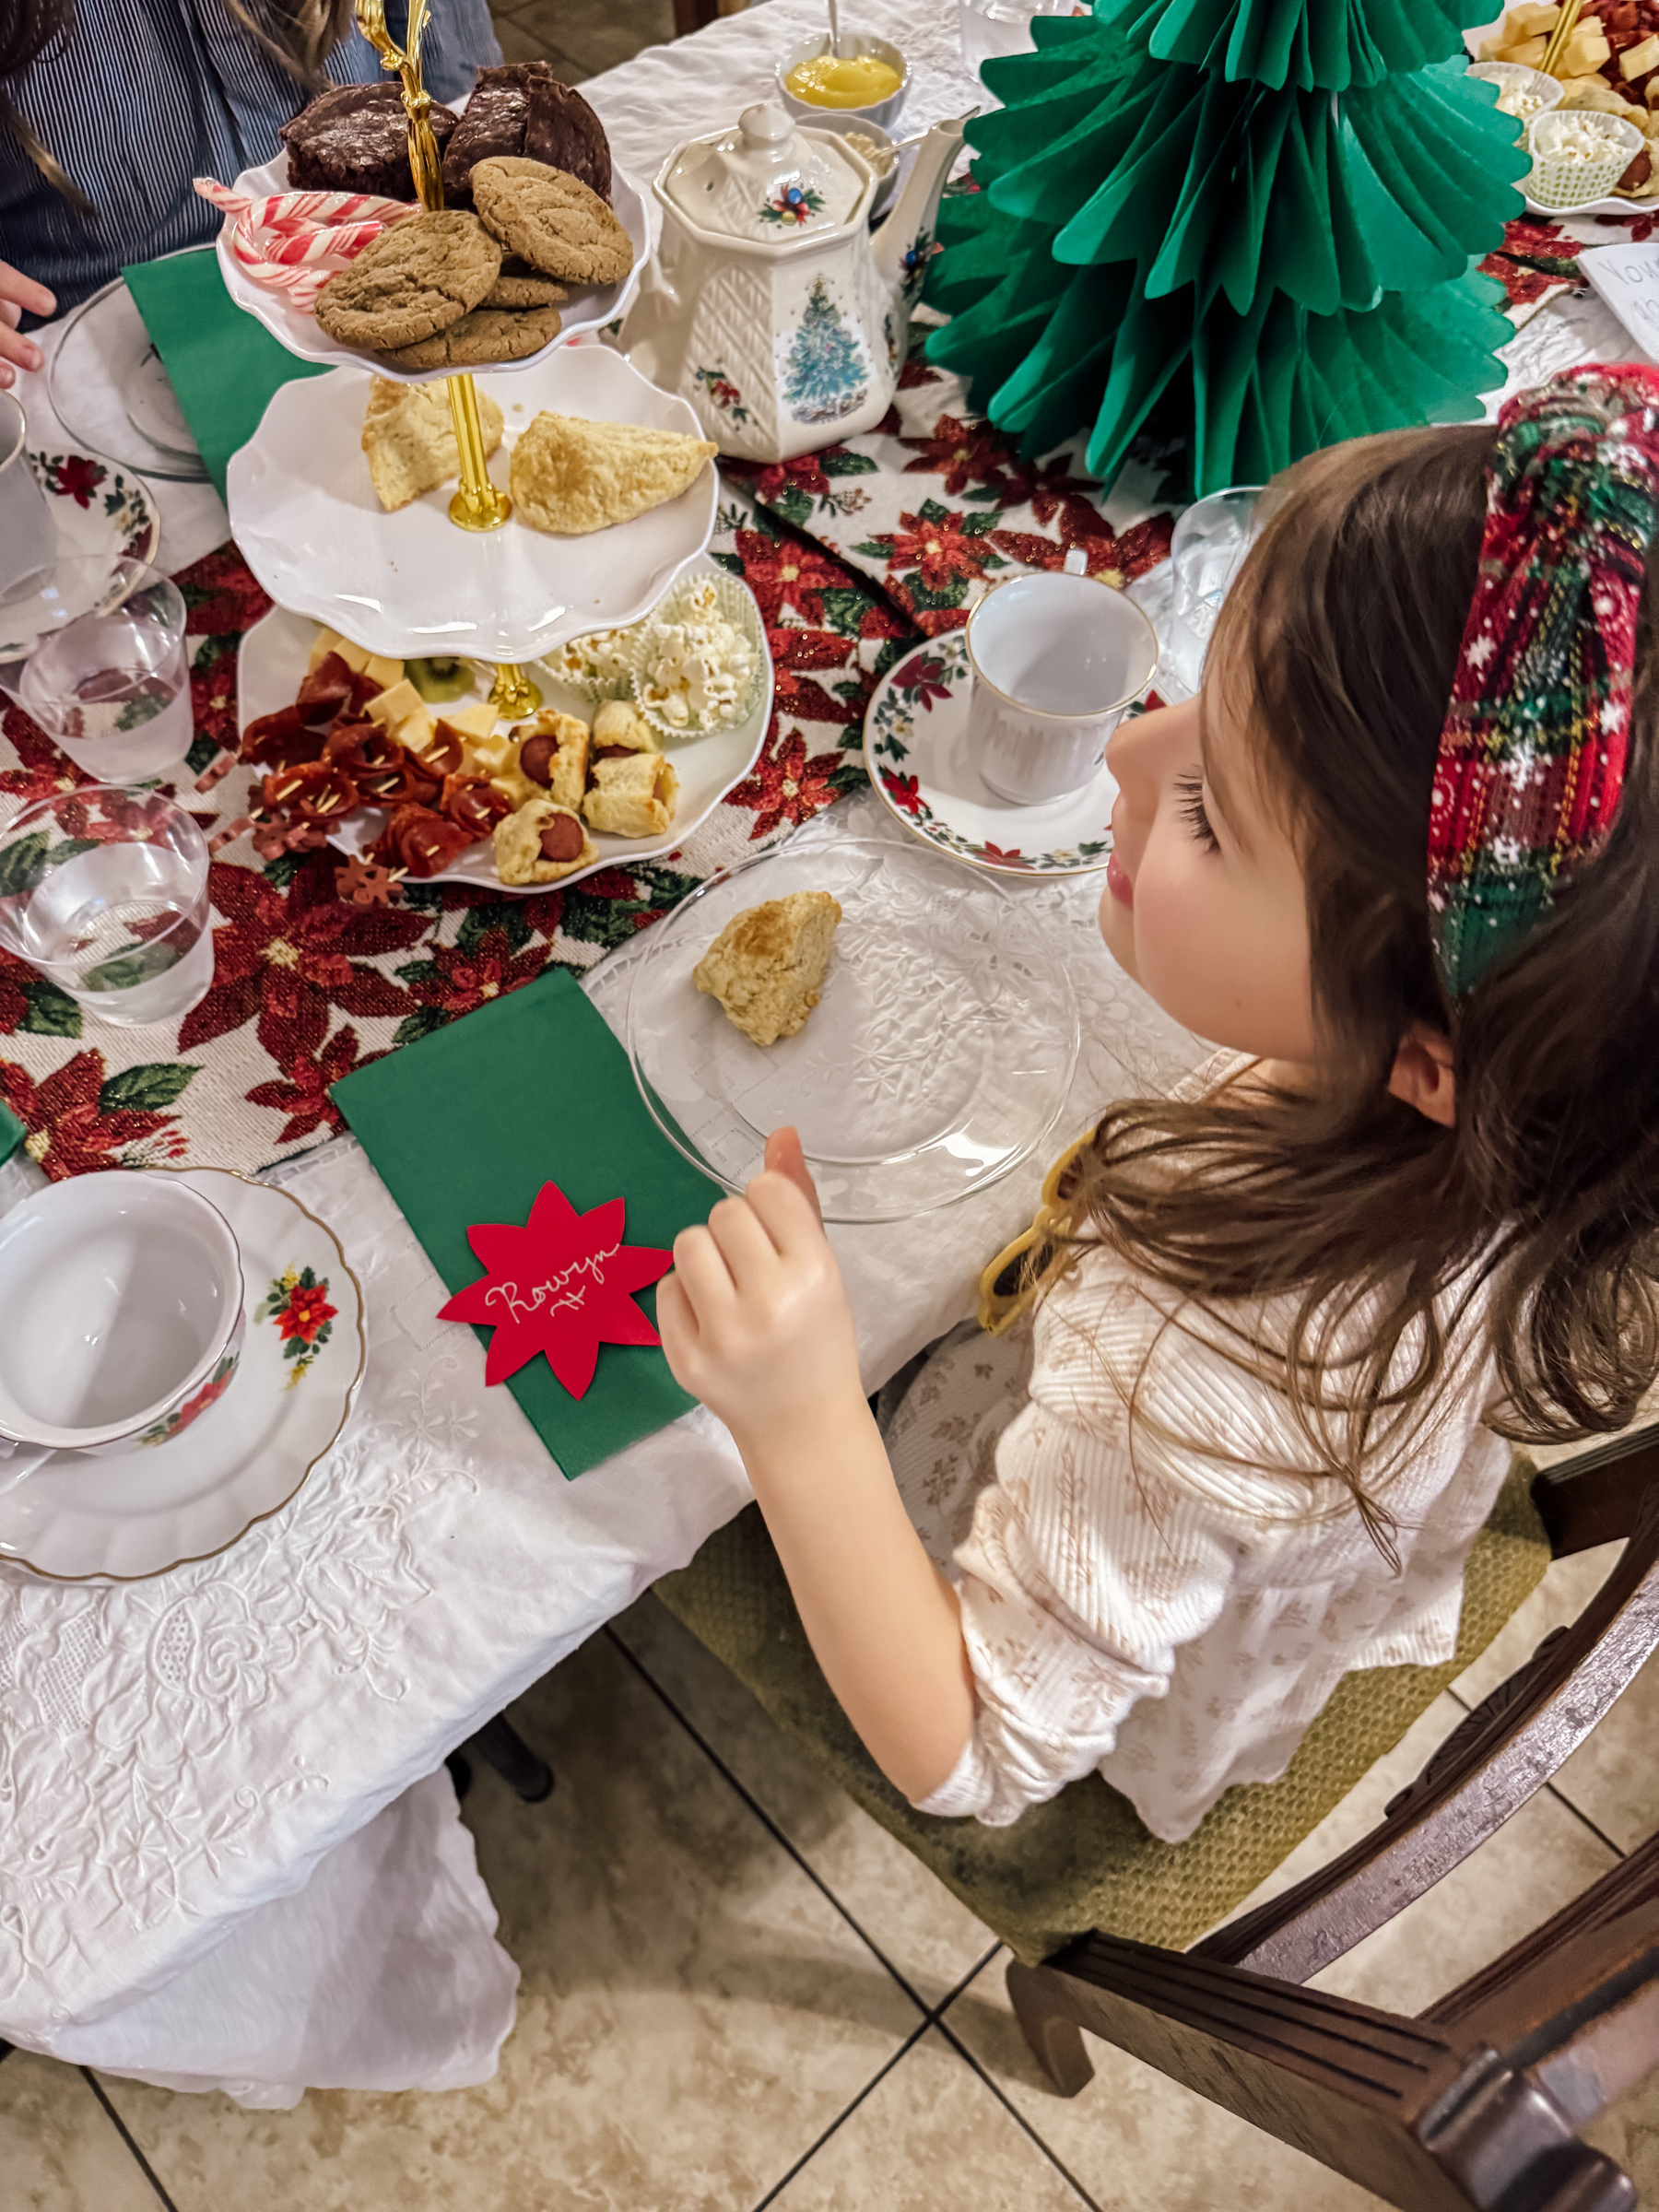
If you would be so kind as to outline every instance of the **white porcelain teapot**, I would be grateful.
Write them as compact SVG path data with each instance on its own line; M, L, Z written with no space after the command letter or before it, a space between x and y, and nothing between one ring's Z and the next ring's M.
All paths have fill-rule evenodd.
M706 434L727 455L776 463L870 429L887 414L903 361L910 314L924 285L939 196L968 117L935 125L922 143L904 190L874 235L866 224L877 181L872 168L835 132L797 126L780 104L770 101L747 108L736 125L683 142L662 167L652 187L663 211L663 239L622 331L622 346L642 375L691 404Z

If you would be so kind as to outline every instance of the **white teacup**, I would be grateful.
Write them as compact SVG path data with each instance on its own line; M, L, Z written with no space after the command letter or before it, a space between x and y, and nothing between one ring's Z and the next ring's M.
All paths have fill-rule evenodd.
M50 1186L0 1218L0 1490L9 1488L57 1452L106 1453L171 1441L222 1392L240 1354L244 1321L243 1284L238 1241L224 1217L201 1194L171 1175L112 1170Z
M1082 573L1043 572L1020 575L996 586L973 608L965 637L974 678L967 727L967 753L983 782L998 796L1015 805L1041 804L1070 794L1088 783L1103 761L1108 738L1130 703L1151 681L1158 664L1158 639L1147 617L1123 592Z
M57 555L57 528L51 506L31 467L26 449L26 424L23 407L13 393L0 393L0 606L39 591L52 577Z

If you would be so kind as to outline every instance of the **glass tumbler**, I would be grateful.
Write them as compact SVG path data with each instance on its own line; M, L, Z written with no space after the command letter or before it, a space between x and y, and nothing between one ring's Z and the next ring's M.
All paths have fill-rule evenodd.
M124 559L92 590L75 592L68 579L48 613L56 617L7 684L20 704L80 769L102 781L115 784L153 775L183 760L193 741L194 726L184 637L186 612L183 597L170 579L141 563Z
M178 806L152 790L92 784L34 802L0 828L0 944L76 1000L89 1015L118 1027L139 1027L177 1020L204 996L212 982L214 960L208 899L208 852L199 828Z
M1226 595L1257 532L1256 511L1263 486L1225 488L1197 500L1182 513L1174 527L1171 546L1173 614L1200 643L1206 648Z

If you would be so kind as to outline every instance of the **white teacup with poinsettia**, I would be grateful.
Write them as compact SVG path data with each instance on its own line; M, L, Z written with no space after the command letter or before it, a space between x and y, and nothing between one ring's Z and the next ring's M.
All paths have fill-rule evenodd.
M202 1194L168 1174L112 1170L48 1187L0 1218L0 1491L10 1488L61 1453L102 1453L171 1441L223 1394L240 1357L244 1324L243 1280L238 1241L224 1216Z

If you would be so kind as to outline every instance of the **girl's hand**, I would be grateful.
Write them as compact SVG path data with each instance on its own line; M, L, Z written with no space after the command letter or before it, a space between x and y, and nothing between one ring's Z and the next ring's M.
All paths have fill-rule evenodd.
M707 1226L685 1230L674 1243L675 1272L660 1286L657 1312L664 1349L675 1378L726 1423L743 1448L801 1441L841 1411L865 1412L853 1319L794 1130L784 1128L768 1139L764 1171L740 1197L724 1199L713 1208Z
M15 381L16 366L37 371L43 364L42 351L31 338L19 334L18 327L23 312L49 317L56 309L54 294L6 262L0 260L0 389L9 388Z

